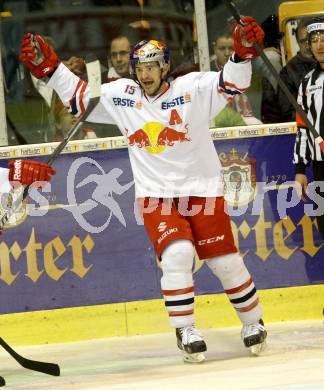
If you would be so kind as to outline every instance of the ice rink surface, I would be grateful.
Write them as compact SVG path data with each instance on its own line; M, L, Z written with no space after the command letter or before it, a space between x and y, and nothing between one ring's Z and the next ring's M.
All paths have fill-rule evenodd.
M36 390L57 389L62 390L69 389L136 390L176 390L189 389L198 390L324 390L324 325L322 321L303 321L268 324L268 348L260 357L250 356L248 351L240 341L240 328L213 329L202 331L208 346L205 363L196 365L182 363L181 353L176 346L174 333L143 336L121 337L62 344L21 347L16 347L17 352L30 359L55 362L61 366L61 377L53 377L27 370L21 367L4 351L0 351L0 375L6 378L7 385L3 389L31 389Z

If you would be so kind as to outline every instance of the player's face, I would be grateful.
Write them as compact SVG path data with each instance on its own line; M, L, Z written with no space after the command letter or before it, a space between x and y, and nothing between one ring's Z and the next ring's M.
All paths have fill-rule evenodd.
M222 68L226 63L230 57L234 50L234 45L233 38L229 37L219 37L216 41L214 45L214 51L216 56L217 64L218 66Z
M324 31L318 31L320 32L316 32L311 35L311 50L316 59L320 64L321 68L324 69Z
M158 62L149 62L147 63L140 63L135 65L135 70L137 78L141 86L145 92L149 96L154 96L158 94L160 90L161 84L162 71L161 70Z
M129 74L129 63L130 43L126 37L123 37L115 39L111 42L111 60L112 64L119 76L123 77L127 77Z

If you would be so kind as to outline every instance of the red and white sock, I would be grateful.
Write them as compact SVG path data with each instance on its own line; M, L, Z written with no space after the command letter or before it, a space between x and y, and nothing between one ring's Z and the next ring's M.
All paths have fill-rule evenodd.
M177 240L169 245L162 254L161 259L161 266L163 273L161 280L161 286L166 308L168 312L171 326L176 328L190 326L194 324L194 290L192 268L193 264L194 252L193 246L191 242L187 240Z
M227 255L221 256L206 260L206 263L215 275L219 278L226 293L230 301L238 316L243 324L249 324L258 322L262 316L262 310L254 283L250 274L245 265L241 256L237 253L233 253Z

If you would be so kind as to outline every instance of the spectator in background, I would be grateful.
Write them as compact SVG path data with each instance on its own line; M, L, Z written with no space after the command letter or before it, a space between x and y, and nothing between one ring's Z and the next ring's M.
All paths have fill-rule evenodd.
M235 96L233 100L213 119L211 126L216 127L225 127L261 124L262 122L256 118L253 112L251 103L247 95L242 93ZM214 50L216 71L220 71L229 60L234 51L234 41L231 32L224 32L216 38L213 44Z
M68 60L64 60L63 63L76 75L82 79L84 79L88 76L86 76L86 71L85 62L83 58L79 57L71 56Z
M130 63L129 56L131 48L130 42L126 35L121 34L112 39L108 58L108 68L107 81L108 83L121 78L130 78ZM113 124L99 124L94 123L90 125L95 129L96 134L100 137L111 137L120 136L120 132L117 126Z
M130 78L129 65L129 56L131 48L130 42L126 35L120 34L111 40L109 56L108 57L108 65L109 67L107 75L107 69L101 64L102 81L111 82L120 78ZM85 122L82 128L85 138L108 137L120 136L120 132L115 124L102 124ZM71 123L69 120L69 116L65 115L62 103L57 102L56 109L57 127L61 136L73 125L74 117L71 118ZM85 69L82 70L80 59L76 57L72 57L67 61L62 61L70 70L81 78L85 79ZM105 76L108 79L104 80Z
M129 55L131 47L130 40L125 36L121 35L112 39L110 47L110 58L108 59L109 67L107 81L110 82L123 77L130 78L129 67Z
M296 99L297 99L298 91L302 78L316 66L316 62L313 57L309 49L307 42L307 28L306 30L307 20L300 20L295 32L299 50L297 54L290 60L280 73L280 76L285 84ZM283 91L279 87L278 96L278 100L281 112L281 122L290 122L295 121L295 110L294 108L286 97Z

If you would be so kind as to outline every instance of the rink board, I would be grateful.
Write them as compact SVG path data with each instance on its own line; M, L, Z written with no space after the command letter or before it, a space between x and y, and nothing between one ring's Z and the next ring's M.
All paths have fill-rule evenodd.
M91 307L106 304L111 308L118 305L121 321L125 322L124 306L143 301L160 302L161 296L159 282L161 274L157 264L154 252L139 218L134 211L134 188L125 141L122 137L112 139L99 139L91 141L73 141L54 165L58 173L52 181L51 192L42 193L42 201L29 200L29 205L39 205L38 209L33 208L34 216L26 215L27 207L21 210L18 219L1 237L0 252L0 310L2 314L31 312L52 309ZM294 175L291 160L295 129L293 125L272 125L261 127L219 129L212 132L216 148L223 164L225 183L232 174L246 194L240 199L228 180L228 196L236 242L253 276L258 289L263 290L300 286L321 285L324 280L323 248L313 218L305 215L304 204L300 203L288 209L286 218L282 219L278 213L278 205L289 191L289 183ZM196 258L195 271L196 294L204 301L204 296L222 292L221 286L202 262ZM56 145L46 144L21 147L1 148L1 166L6 166L7 158L35 156L43 162ZM261 206L255 204L256 195L265 192Z

